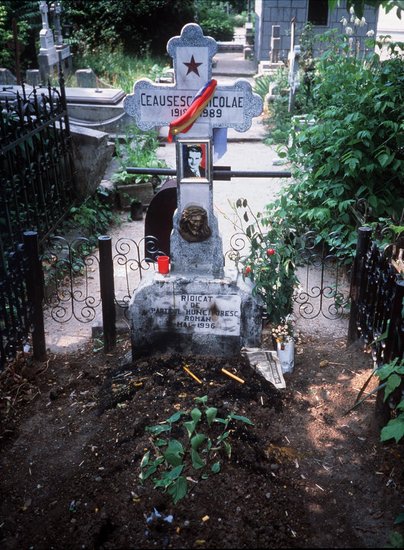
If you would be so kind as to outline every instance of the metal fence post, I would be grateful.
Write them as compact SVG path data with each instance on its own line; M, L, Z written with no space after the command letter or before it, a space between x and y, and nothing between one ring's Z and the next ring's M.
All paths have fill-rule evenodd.
M404 321L403 317L404 297L404 280L397 280L395 284L395 293L390 315L390 320L384 355L384 362L386 363L392 360L396 357L403 358L404 356Z
M98 240L100 263L100 287L102 306L103 329L104 341L104 351L107 352L114 348L116 344L116 318L115 301L114 278L112 254L112 246L111 237L104 235L99 237Z
M358 236L356 248L356 252L354 260L351 281L350 291L351 305L347 340L349 344L353 343L358 337L357 323L358 319L358 305L360 297L360 293L366 255L371 241L372 231L371 227L360 227L358 230Z
M37 231L27 231L23 233L24 251L27 259L26 282L28 299L32 306L32 317L31 317L33 328L32 335L33 353L34 359L41 361L46 360L46 348L43 311L44 283L44 279L41 262L39 256L39 244Z

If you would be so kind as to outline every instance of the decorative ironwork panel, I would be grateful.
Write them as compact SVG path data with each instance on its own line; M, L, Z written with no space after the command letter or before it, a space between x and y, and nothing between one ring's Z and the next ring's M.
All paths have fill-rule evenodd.
M95 320L97 314L97 310L101 304L99 262L98 251L93 251L89 240L83 237L79 237L70 242L62 237L50 237L47 242L46 250L42 255L42 264L45 275L45 304L49 313L53 320L59 323L66 323L73 318L82 323L89 323ZM115 303L126 311L133 293L142 279L144 272L155 269L157 256L165 254L159 250L157 239L151 236L147 236L139 241L127 238L120 238L114 243L112 260L114 276L115 296Z
M50 237L47 248L42 257L42 263L45 275L45 303L53 320L63 324L74 318L80 322L87 323L94 321L97 309L101 302L99 284L99 262L97 256L92 253L92 247L88 239L80 237L70 242L61 237Z
M346 277L346 271L339 257L323 245L317 245L317 235L311 231L303 235L300 239L299 249L297 251L297 275L300 283L294 294L293 299L296 304L298 314L303 318L312 319L321 315L330 320L337 320L346 314L349 300L349 287ZM230 248L224 256L234 263L238 271L242 272L249 254L250 241L245 233L235 233L230 240ZM337 241L338 235L334 233L333 238Z
M349 296L349 286L346 277L346 271L341 260L336 253L336 249L330 250L324 243L318 244L316 232L310 231L302 235L300 248L297 253L298 259L298 269L297 273L300 284L294 295L294 300L298 307L299 314L305 319L313 319L321 315L330 320L341 319L347 311ZM338 242L338 233L330 235L331 241Z
M166 254L159 250L158 239L152 236L147 236L137 242L127 238L119 238L115 244L113 257L114 267L115 295L116 303L122 308L127 309L130 300L134 291L142 280L143 272L156 268L156 257Z

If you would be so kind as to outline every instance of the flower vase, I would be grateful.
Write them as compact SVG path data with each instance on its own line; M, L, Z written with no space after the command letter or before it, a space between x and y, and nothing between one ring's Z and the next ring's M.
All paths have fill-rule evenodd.
M281 364L282 372L285 373L289 373L293 372L294 366L294 359L295 343L293 337L284 341L280 341L282 342L277 341L277 354Z

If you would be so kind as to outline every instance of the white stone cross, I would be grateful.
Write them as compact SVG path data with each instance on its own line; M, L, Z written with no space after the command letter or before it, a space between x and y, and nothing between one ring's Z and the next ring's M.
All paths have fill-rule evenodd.
M129 115L134 117L137 125L140 129L147 130L157 126L167 126L186 111L196 94L212 77L212 59L217 51L216 41L210 37L205 37L199 25L191 23L184 26L180 36L170 38L166 48L173 60L175 84L156 84L147 78L137 81L134 86L134 92L124 99L124 109ZM252 118L262 114L263 105L261 97L253 92L250 83L245 80L238 80L232 85L218 85L213 96L199 118L186 134L178 134L179 137L211 137L213 128L233 128L241 132L247 131L251 126Z
M49 29L48 15L48 11L49 11L47 3L45 0L41 0L39 3L39 9L41 13L42 21L42 28L46 30Z

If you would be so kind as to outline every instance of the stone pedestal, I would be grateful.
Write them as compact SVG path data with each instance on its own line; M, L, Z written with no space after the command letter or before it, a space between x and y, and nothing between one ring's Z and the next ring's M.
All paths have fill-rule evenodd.
M202 355L234 356L239 354L242 347L259 347L261 343L262 308L259 302L252 294L252 287L249 280L243 281L240 275L233 270L227 272L223 278L213 278L168 274L150 273L145 277L132 297L129 307L129 316L131 320L132 350L134 358L156 352L172 351Z

